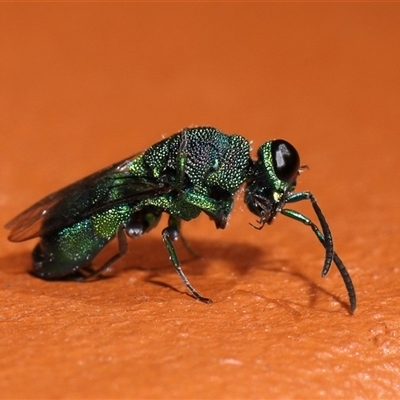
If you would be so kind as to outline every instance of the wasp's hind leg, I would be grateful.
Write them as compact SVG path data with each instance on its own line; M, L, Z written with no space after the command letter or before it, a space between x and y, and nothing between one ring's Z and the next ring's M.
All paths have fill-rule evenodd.
M171 234L171 239L175 241L179 238L182 243L190 255L195 258L199 258L201 257L199 253L193 249L186 239L181 230L181 220L177 218L171 217L170 218L168 228Z
M118 245L118 253L113 256L103 264L100 268L96 269L91 268L90 264L82 267L79 272L82 275L75 280L84 281L98 277L105 273L109 272L110 267L120 258L128 252L128 246L127 237L134 238L134 239L138 238L156 226L160 220L162 212L153 207L146 207L132 215L128 221L122 225L118 227L116 234Z

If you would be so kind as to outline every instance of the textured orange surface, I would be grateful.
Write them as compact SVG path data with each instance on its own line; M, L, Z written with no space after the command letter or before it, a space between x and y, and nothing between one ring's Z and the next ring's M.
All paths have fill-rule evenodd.
M159 229L130 244L129 254L115 265L114 277L86 284L42 281L29 275L30 254L35 242L9 243L4 229L0 241L0 398L230 398L400 398L400 280L398 183L400 136L400 3L281 3L118 4L98 3L1 3L0 8L0 226L44 195L146 147L188 125L213 125L228 133L239 133L252 140L254 149L270 138L285 138L296 146L309 169L302 174L297 188L314 192L331 226L336 248L352 276L359 297L356 315L349 314L347 292L335 267L325 279L320 278L324 251L309 229L280 215L272 226L258 232L248 224L256 221L239 199L226 231L217 230L205 216L184 225L186 237L202 257L194 260L181 246L177 246L187 275L197 290L215 301L207 306L188 296L163 247ZM310 204L299 204L296 208L312 217ZM113 243L100 259L117 251Z

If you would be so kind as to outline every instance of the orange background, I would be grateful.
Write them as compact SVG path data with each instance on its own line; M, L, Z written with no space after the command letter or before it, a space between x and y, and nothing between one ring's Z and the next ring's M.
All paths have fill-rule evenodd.
M225 231L219 230L204 216L184 225L186 237L203 258L194 259L178 245L186 274L199 292L215 301L209 306L191 299L169 262L158 228L130 246L129 254L115 265L115 277L85 284L43 281L28 275L34 241L17 244L8 242L5 229L0 242L0 397L7 398L388 398L400 397L400 282L398 181L400 137L400 3L348 3L200 3L196 4L174 3L84 3L1 3L0 8L0 225L45 195L85 175L139 151L186 126L210 124L227 133L238 133L253 141L254 150L267 139L283 137L295 145L309 168L299 179L298 190L311 190L317 197L332 230L336 248L351 274L358 294L358 309L351 317L345 287L335 267L325 279L320 278L324 251L309 228L281 216L261 233L248 224L256 221L240 200ZM309 204L298 204L295 208L315 218ZM104 253L102 260L117 250L114 243Z

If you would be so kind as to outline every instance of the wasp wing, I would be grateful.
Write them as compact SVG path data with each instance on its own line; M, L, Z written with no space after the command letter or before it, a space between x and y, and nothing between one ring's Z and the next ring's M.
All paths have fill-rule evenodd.
M79 222L95 214L121 204L133 204L147 198L167 193L173 189L167 180L148 176L135 176L128 168L138 154L92 174L66 187L47 196L33 205L6 224L6 228L11 230L9 237L10 241L18 242L53 233Z

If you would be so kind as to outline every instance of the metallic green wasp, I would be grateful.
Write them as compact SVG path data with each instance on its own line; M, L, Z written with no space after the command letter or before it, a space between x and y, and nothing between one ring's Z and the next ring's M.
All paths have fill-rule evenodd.
M356 295L351 279L343 263L334 251L332 236L328 225L312 193L308 192L294 192L297 178L301 169L299 155L291 144L283 140L271 140L260 146L257 160L251 159L249 142L240 135L227 135L212 127L196 127L185 129L155 144L141 154L128 158L51 194L35 204L9 222L5 227L11 230L9 240L17 242L39 237L40 241L33 250L33 274L43 279L52 280L65 278L83 280L95 277L106 271L115 261L127 252L127 237L137 238L156 227L163 213L169 214L168 225L162 231L162 237L174 267L188 289L196 299L210 304L211 300L200 295L189 282L182 269L173 243L180 236L186 246L181 233L181 220L190 221L203 212L213 220L217 228L224 229L233 206L234 196L241 186L245 184L245 202L251 212L257 216L260 230L266 224L271 224L279 212L310 227L326 250L322 276L327 274L333 261L336 265L348 290L351 311L356 309ZM285 208L286 204L309 199L321 226L321 230L308 218L297 211ZM119 251L99 268L93 270L92 261L113 238L117 238Z

